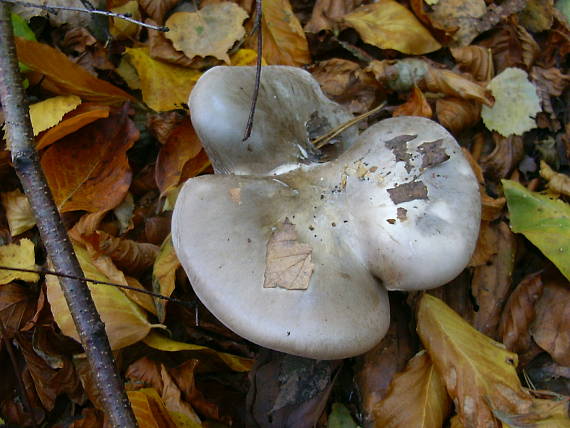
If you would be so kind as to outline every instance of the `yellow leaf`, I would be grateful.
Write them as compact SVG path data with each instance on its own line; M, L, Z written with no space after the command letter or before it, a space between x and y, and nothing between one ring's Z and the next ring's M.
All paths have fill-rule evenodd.
M165 63L152 59L149 55L148 49L144 48L127 48L126 53L129 57L139 76L142 92L144 102L151 108L156 111L165 111L182 108L182 104L187 102L190 91L202 73L197 71Z
M497 411L509 414L523 414L528 412L532 404L532 399L522 388L516 371L517 355L506 350L504 346L477 331L442 301L428 294L424 294L420 302L417 319L417 327L418 333L437 370L444 379L448 392L454 402L462 424L469 427L474 426L497 427L499 426L492 412Z
M15 191L0 194L1 199L9 226L11 236L16 236L34 227L36 223L31 207L27 198L19 189L13 190Z
M177 426L170 416L162 399L158 393L154 388L144 388L136 391L128 391L127 394L137 421L139 428L177 428Z
M81 102L80 96L72 95L66 96L56 96L34 104L30 105L29 110L31 120L34 134L35 137L41 132L50 128L58 124L66 113L74 110Z
M235 371L242 372L248 371L252 368L253 362L251 359L237 356L227 353L214 351L213 349L204 346L180 342L170 339L163 335L152 331L143 341L149 347L163 351L171 352L184 351L200 351L210 353L216 355L231 369Z
M256 65L257 57L257 52L252 49L243 48L245 49L239 49L235 54L231 55L230 60L232 66L247 66ZM262 65L267 65L266 61L262 57Z
M153 290L165 296L170 296L174 290L175 286L175 276L176 270L180 267L180 263L176 255L172 242L171 235L169 234L162 244L158 255L154 263L153 270ZM161 299L155 299L157 310L158 318L160 322L164 321L166 314L165 308L166 302Z
M293 11L289 0L264 0L262 4L263 58L271 65L280 65L301 66L311 62L307 39L300 23ZM257 38L252 36L248 47L255 49L257 45Z
M405 370L394 377L385 397L374 407L375 421L375 426L386 428L411 427L441 428L449 413L451 403L442 379L435 369L426 351L421 351L409 361Z
M0 246L0 265L16 268L29 269L36 269L35 261L34 244L28 239L22 239L16 244L12 244ZM39 278L39 275L35 273L31 273L12 271L0 269L0 285L7 284L14 280L21 280L29 282L37 282Z
M135 36L139 30L139 26L135 23L130 22L123 19L115 18L111 18L109 28L110 33L113 38L119 40L127 39ZM139 10L137 0L131 0L118 7L110 9L112 13L127 15L134 19L139 20L142 18Z
M88 284L94 301L105 327L112 349L119 349L137 342L147 336L152 327L160 327L149 323L143 310L126 296L119 288L111 286L98 284ZM57 278L53 276L47 276L47 295L54 318L63 333L79 341L78 335L64 296ZM85 277L101 281L112 281L97 268L84 248L75 245L76 253L84 273Z
M441 46L415 16L412 12L395 0L380 0L375 3L362 6L344 17L346 23L357 30L364 42L383 49L393 49L406 54L420 55L439 50Z
M195 12L178 12L171 15L165 25L171 30L164 34L172 43L176 50L181 51L190 59L199 56L203 57L212 56L229 64L230 60L227 51L246 34L242 23L249 15L235 3L227 2L209 4Z

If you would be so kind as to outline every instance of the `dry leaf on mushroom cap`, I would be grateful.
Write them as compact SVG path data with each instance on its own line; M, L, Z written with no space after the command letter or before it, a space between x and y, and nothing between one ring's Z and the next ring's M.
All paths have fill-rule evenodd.
M298 145L306 139L305 121L315 112L331 121L339 120L333 103L318 104L322 96L315 81L301 71L288 68L264 67L262 84L251 152L239 139L249 104L249 92L232 90L253 81L255 68L220 67L210 70L198 84L190 99L193 123L217 171L251 172L256 166L258 176L228 175L199 177L188 181L181 190L173 216L173 244L196 292L211 312L238 334L263 346L298 355L321 359L334 359L357 355L378 344L388 326L389 310L385 288L375 278L380 278L388 289L433 288L454 278L468 262L476 242L480 213L478 184L457 143L446 130L434 122L420 117L399 117L380 122L358 137L350 148L333 160L322 164L307 158L304 165L298 162ZM290 120L297 130L283 135L276 130ZM279 145L294 147L283 154L274 152ZM288 161L281 174L270 170ZM262 168L255 163L267 157L270 163ZM463 206L461 216L454 212L452 206ZM209 94L202 102L200 93ZM236 125L226 129L230 120Z

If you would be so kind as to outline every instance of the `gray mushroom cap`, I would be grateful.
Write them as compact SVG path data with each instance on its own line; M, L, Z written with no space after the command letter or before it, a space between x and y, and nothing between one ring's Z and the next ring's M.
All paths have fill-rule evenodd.
M311 145L309 135L310 129L316 127L319 135L351 119L351 115L340 106L327 98L314 78L307 72L299 68L280 66L267 66L262 68L260 91L256 108L254 125L251 136L246 142L242 142L243 130L248 119L255 78L255 67L240 67L218 66L209 70L201 76L191 93L189 103L193 125L212 163L216 173L246 175L269 175L274 169L288 164L309 163L317 159L322 154ZM351 129L344 132L339 143L332 147L333 152L328 155L334 157L346 149L356 137L356 131Z
M260 345L292 354L319 359L336 359L357 355L370 349L382 339L389 325L389 307L385 288L405 290L433 288L450 281L466 266L476 243L480 218L480 204L477 180L453 137L442 126L425 118L400 117L381 121L361 135L356 143L333 162L303 166L284 174L264 177L242 176L204 176L189 180L180 192L173 215L172 229L174 246L198 296L213 314L238 334Z

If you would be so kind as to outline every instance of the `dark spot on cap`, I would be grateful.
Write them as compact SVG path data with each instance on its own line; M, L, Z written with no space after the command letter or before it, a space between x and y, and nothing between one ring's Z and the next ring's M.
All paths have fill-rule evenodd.
M387 219L387 222L391 224L395 224L396 220L397 219Z

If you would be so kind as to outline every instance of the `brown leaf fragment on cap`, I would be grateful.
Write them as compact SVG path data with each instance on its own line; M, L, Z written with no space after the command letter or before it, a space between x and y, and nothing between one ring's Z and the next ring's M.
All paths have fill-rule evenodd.
M385 146L392 151L395 157L397 162L404 162L406 171L410 172L412 168L410 161L411 157L411 154L407 152L407 142L415 139L418 135L400 135L389 140L385 142Z
M418 199L428 199L427 192L427 188L422 181L413 181L413 182L402 184L395 187L387 190L394 204L398 204Z
M448 160L451 157L444 151L446 150L442 147L443 141L442 139L440 139L430 142L426 142L418 146L418 150L422 155L422 168L429 168L440 164Z
M404 208L401 207L397 208L397 216L398 220L403 221L407 220L407 210Z
M278 287L291 290L304 290L308 288L309 282L313 271L314 265L311 261L312 247L307 244L298 243L298 236L294 226L287 217L282 225L278 226L269 240L267 246L265 277L263 288L274 288Z

